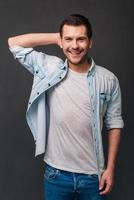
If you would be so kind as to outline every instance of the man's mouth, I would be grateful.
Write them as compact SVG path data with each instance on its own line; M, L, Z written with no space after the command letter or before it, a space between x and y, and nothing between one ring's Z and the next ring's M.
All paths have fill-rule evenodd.
M80 55L82 51L68 51L69 53L70 54L74 56L76 56Z

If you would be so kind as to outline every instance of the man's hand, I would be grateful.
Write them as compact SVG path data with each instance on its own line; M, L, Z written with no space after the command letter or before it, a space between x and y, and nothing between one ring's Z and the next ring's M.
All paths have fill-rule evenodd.
M56 41L58 42L56 42L59 47L61 48L61 38L60 33L55 33Z
M113 170L110 170L106 169L103 173L101 177L100 184L99 185L100 195L106 195L110 193L112 189L114 181L114 175Z

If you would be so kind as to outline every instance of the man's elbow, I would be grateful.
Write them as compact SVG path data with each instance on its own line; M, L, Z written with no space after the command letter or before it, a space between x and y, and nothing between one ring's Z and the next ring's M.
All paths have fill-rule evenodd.
M11 47L15 45L16 45L15 42L14 37L9 37L8 39L8 43L9 47Z

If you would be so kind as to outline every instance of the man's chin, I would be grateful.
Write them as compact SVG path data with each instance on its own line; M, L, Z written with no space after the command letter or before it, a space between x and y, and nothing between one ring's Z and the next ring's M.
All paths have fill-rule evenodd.
M77 59L68 59L68 62L73 65L79 65L85 62L81 61L83 60Z

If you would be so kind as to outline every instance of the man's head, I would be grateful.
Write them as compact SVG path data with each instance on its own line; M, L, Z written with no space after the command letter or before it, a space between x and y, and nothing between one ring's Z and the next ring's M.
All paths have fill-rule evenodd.
M81 15L77 14L72 14L74 15L71 15L62 22L60 26L61 45L61 47L70 64L75 65L79 65L84 64L87 60L87 56L89 49L92 45L92 39L91 41L92 35L92 30L90 22L89 23L88 19Z
M64 25L77 26L81 26L81 25L85 26L87 33L88 38L91 39L92 37L92 29L91 24L88 19L84 16L79 14L71 14L73 15L69 15L66 19L64 19L60 25L59 31L60 33L61 38L63 35L63 29Z

